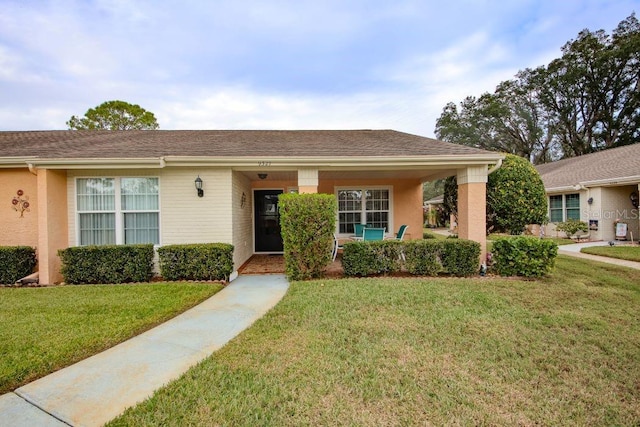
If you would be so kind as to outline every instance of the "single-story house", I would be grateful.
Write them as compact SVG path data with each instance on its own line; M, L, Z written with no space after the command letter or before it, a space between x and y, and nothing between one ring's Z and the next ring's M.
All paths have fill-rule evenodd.
M537 166L548 196L550 223L546 231L548 235L555 235L555 225L568 219L576 219L589 223L589 239L609 241L616 239L616 227L619 235L617 239L639 239L640 231L638 204L638 196L640 188L640 144L633 144ZM625 224L622 228L614 224Z
M355 223L373 224L393 232L402 224L409 225L410 238L422 238L422 182L457 174L459 189L459 236L480 242L485 253L485 211L487 174L502 163L501 154L391 130L263 131L226 130L174 131L0 131L0 199L5 207L0 210L0 245L29 245L37 248L40 284L61 282L59 249L77 245L143 243L162 245L186 243L222 242L234 245L235 271L254 254L283 252L277 206L277 194L289 192L334 194L338 199L337 236L351 235Z

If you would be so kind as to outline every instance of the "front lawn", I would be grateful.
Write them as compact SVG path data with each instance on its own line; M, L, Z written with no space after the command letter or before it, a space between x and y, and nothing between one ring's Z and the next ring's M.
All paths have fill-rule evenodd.
M591 254L632 261L640 262L640 246L629 246L626 245L622 246L606 246L586 247L581 249L581 252Z
M325 280L292 283L287 295L274 309L229 344L140 405L113 421L110 425L249 425L639 425L640 413L640 271L560 256L555 274L539 282L493 278L455 279L388 278Z
M0 288L0 394L14 389L33 380L90 356L151 328L197 304L222 289L221 284L197 283L164 283L157 284L68 286L44 288Z

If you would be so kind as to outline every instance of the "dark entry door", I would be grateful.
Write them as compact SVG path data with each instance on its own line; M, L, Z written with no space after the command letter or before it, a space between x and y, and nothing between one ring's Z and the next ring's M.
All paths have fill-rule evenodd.
M255 252L283 252L283 245L280 228L278 209L278 195L284 192L281 190L257 190L254 192L255 202Z

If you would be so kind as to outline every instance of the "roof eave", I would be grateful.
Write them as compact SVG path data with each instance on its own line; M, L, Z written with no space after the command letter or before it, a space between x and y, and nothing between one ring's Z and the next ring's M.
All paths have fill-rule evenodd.
M294 169L302 167L314 168L375 167L398 168L435 167L445 167L495 164L503 159L504 155L497 153L488 154L458 155L414 156L395 157L381 156L374 156L340 157L334 156L310 157L291 157L251 156L247 157L171 156L148 158L60 158L0 158L0 167L6 163L14 166L25 166L29 164L42 168L56 169L141 168L161 168L167 166L191 166L232 167L237 169L248 168L252 169L270 167L288 168Z

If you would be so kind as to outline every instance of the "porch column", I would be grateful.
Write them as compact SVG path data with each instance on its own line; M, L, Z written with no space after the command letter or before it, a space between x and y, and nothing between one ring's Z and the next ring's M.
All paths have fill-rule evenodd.
M54 284L62 281L62 276L60 272L61 263L57 250L68 247L67 197L66 178L66 171L59 171L40 169L37 173L38 195L38 245L37 250L39 278L39 284Z
M480 264L486 260L486 199L487 165L482 166L470 166L465 169L458 170L457 176L458 194L458 234L460 238L469 239L477 242L481 244Z
M318 193L318 169L298 169L298 190L300 194L305 193Z

